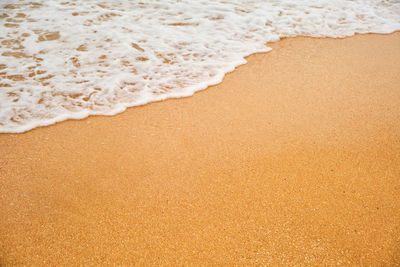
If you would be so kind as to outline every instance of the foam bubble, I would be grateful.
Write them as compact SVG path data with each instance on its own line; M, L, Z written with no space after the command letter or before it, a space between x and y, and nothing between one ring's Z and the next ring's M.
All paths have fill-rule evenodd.
M244 57L250 54L269 50L266 43L293 36L338 37L350 36L356 33L389 33L400 29L400 2L396 0L381 1L375 0L336 0L228 1L195 0L167 1L148 0L143 2L126 0L106 1L48 0L37 3L22 0L1 3L0 60L0 132L20 132L68 119L79 119L96 114L111 115L121 112L127 108L173 97L184 97L221 81L225 73L232 71L237 66L245 63Z

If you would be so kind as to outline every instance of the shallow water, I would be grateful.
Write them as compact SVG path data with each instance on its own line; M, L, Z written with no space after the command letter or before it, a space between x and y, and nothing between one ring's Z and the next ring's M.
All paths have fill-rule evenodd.
M10 1L1 4L0 19L0 132L21 132L71 118L77 119L97 114L111 115L121 112L129 107L173 97L183 97L220 82L225 74L244 62L244 57L255 52L268 51L267 43L276 41L283 37L301 36L332 37L344 37L359 33L389 33L400 29L400 1L355 0L301 1L203 1L192 0L174 1L64 1L47 0L36 3L25 1Z

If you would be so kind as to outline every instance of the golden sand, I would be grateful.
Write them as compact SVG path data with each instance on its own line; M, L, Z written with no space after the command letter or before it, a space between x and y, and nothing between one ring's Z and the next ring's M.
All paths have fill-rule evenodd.
M389 35L365 35L342 39L322 39L302 38L286 39L272 45L273 52L248 56L248 63L227 76L222 84L212 87L189 98L165 101L130 109L122 114L111 117L92 117L79 121L68 121L22 134L0 134L0 265L64 266L85 265L266 265L285 266L308 265L394 266L400 262L400 32Z

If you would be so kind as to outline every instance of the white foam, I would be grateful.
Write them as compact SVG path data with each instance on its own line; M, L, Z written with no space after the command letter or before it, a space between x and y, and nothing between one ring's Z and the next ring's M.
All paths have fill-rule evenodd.
M103 1L63 1L47 0L36 4L29 1L15 1L1 4L0 53L0 132L21 132L67 119L79 119L96 114L111 115L121 112L129 107L173 97L184 97L221 81L224 75L238 65L245 63L244 57L255 52L268 51L266 43L293 36L340 37L350 36L356 33L389 33L400 29L400 2L396 0L381 1L375 0L315 0L223 1L201 0L164 1L148 0L142 2L127 0Z

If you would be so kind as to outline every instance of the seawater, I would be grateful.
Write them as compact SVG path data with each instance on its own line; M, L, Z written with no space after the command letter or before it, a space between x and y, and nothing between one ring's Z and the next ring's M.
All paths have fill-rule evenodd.
M276 41L283 37L306 36L339 38L360 33L390 33L400 29L400 0L269 0L262 1L238 0L225 1L209 0L144 1L124 0L103 1L95 0L45 0L37 2L12 0L0 2L0 132L23 132L39 126L49 125L67 119L78 119L97 114L110 115L120 113L127 108L165 99L190 96L197 91L220 82L225 74L245 62L244 57L252 53L269 51L267 43Z

